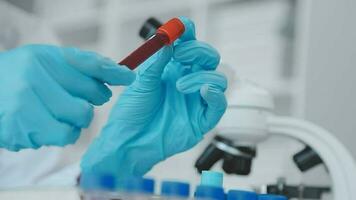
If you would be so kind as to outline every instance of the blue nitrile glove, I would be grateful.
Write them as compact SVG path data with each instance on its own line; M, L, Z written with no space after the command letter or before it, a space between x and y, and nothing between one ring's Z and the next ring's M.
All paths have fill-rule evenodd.
M165 47L140 66L135 82L125 90L112 110L109 120L99 136L91 145L82 160L81 167L84 173L98 173L113 174L120 178L124 178L128 176L142 176L157 163L175 154L188 150L202 140L203 136L217 124L225 111L227 105L224 93L227 86L227 81L224 75L218 72L214 71L219 63L219 55L215 49L205 43L195 40L194 23L184 18L186 31L174 47Z
M108 101L112 94L105 83L112 85L127 85L135 80L135 74L123 66L119 66L109 59L92 52L88 52L73 48L63 48L47 45L28 45L5 52L0 53L0 148L5 148L12 151L17 151L24 148L38 148L44 145L64 146L75 142L79 135L81 128L88 127L93 115L93 105L100 105Z

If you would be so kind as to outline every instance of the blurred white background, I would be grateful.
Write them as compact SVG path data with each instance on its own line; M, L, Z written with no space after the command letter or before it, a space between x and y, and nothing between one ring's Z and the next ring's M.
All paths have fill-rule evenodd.
M338 1L326 0L189 0L168 1L164 0L66 0L58 1L36 0L7 0L12 4L34 15L52 29L60 44L94 50L118 61L142 42L137 33L143 22L149 17L153 16L163 21L175 16L185 15L195 20L198 39L209 42L215 46L221 54L223 64L234 68L237 76L248 78L271 90L275 96L276 114L289 115L308 119L330 130L346 145L356 158L356 133L356 122L354 116L356 112L356 22L356 0L342 0ZM227 179L226 184L231 187L245 187L274 182L278 176L284 176L292 182L327 183L325 168L319 167L301 177L291 160L291 155L301 149L301 145L283 138L272 138L260 146L252 174L248 177L231 176ZM210 139L206 139L202 144L190 151L168 160L154 168L150 175L161 179L166 178L184 179L197 183L198 177L192 164ZM15 33L10 35L14 36L13 43L9 42L5 48L11 48L18 45ZM104 122L107 113L96 115Z

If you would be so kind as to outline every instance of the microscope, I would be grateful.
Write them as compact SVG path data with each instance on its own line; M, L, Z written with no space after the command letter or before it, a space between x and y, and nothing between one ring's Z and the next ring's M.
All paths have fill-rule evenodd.
M356 188L356 164L350 153L336 137L323 128L304 120L287 117L277 116L273 114L273 97L269 92L251 81L245 80L237 80L230 84L230 94L228 97L228 107L225 114L219 123L216 129L217 134L196 161L195 166L199 172L210 169L217 162L222 160L222 168L227 174L244 175L248 175L251 171L253 160L256 156L257 152L257 145L263 142L269 137L282 136L297 140L306 146L300 151L292 156L293 161L300 171L303 173L318 165L323 164L327 169L332 181L331 189L327 187L323 187L292 185L287 185L285 179L279 179L276 184L268 185L264 186L264 193L283 194L289 198L310 199L320 199L323 193L332 191L334 200L350 200L355 199L353 193Z

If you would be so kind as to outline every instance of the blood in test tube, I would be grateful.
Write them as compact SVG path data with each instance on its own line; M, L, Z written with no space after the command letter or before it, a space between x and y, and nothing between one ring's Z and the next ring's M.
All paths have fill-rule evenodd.
M133 70L165 45L169 45L171 44L184 33L185 28L183 23L177 18L173 18L158 28L155 35L154 35L149 39L142 45L121 61L119 63L120 65L124 65Z

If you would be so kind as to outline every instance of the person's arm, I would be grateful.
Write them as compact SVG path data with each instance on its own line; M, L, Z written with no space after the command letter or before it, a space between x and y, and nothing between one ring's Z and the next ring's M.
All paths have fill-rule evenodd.
M81 129L88 127L93 115L93 105L101 105L109 100L112 94L106 84L113 85L129 85L135 80L135 74L124 66L119 66L113 61L93 52L84 51L74 48L65 48L48 45L27 45L0 54L0 148L5 148L12 151L28 148L37 148L50 145L61 146L72 144L78 139Z

